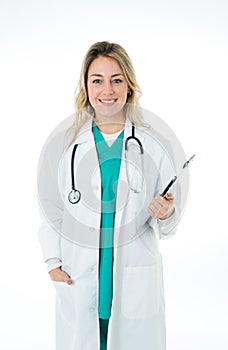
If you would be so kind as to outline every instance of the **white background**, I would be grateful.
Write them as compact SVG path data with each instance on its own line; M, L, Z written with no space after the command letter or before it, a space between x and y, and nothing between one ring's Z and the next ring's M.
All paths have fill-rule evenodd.
M109 40L121 44L127 51L132 59L143 94L141 105L165 120L175 132L182 144L187 156L197 153L197 157L191 167L191 188L187 206L176 236L160 243L163 256L166 301L168 350L226 350L228 346L228 289L227 188L228 174L226 165L227 159L227 132L226 121L228 114L228 67L228 4L226 0L169 0L85 1L61 0L0 0L0 28L1 50L0 56L1 174L1 239L0 252L1 264L0 293L0 349L54 350L54 290L43 262L37 234L40 223L36 194L36 173L39 155L44 141L57 124L74 112L73 96L78 80L82 60L89 46L99 40Z

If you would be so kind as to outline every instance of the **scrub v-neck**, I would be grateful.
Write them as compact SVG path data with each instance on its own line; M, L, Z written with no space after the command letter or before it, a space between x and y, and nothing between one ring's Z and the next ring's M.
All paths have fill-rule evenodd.
M99 314L99 318L106 319L110 318L111 312L113 285L113 237L117 187L121 162L124 131L123 129L111 146L108 145L103 136L95 124L93 126L93 133L99 162L101 177L101 227L100 234L99 267L99 303L98 308Z

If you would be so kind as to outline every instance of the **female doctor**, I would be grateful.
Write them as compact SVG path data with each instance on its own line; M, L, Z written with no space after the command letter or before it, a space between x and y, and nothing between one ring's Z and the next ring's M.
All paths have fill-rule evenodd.
M90 47L83 62L76 98L76 117L72 126L64 136L71 135L70 140L62 153L59 141L53 142L47 148L45 156L46 163L39 175L38 188L42 209L47 219L38 232L44 257L51 278L56 288L56 350L63 350L162 350L166 350L165 329L165 317L162 266L158 245L159 238L167 238L173 234L177 218L174 202L174 195L169 193L163 197L159 194L175 173L169 155L153 135L151 128L144 122L143 115L138 105L140 91L132 64L125 50L120 45L104 41L96 43ZM125 148L139 160L135 167L132 160L126 161ZM126 140L131 137L127 145Z

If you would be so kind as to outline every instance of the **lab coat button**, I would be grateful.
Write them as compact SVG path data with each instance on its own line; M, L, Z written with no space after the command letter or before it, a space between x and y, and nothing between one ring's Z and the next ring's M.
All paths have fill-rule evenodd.
M94 227L90 227L89 230L91 231L95 231L95 228Z

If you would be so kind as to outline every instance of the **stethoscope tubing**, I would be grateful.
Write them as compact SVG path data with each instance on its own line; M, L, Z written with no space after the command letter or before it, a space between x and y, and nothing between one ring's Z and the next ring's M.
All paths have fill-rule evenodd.
M80 191L75 188L75 174L74 170L75 156L78 145L79 144L75 144L72 151L71 162L71 188L72 188L68 196L68 199L71 204L75 204L79 202L81 198L81 194ZM133 122L132 124L132 135L127 138L125 142L125 154L128 150L128 145L129 141L133 139L133 140L137 142L140 148L140 150L141 156L144 152L143 147L141 142L135 135L135 126Z
M72 188L68 196L69 201L71 204L75 204L79 202L81 198L81 194L80 191L75 188L75 180L74 165L76 150L79 144L75 144L73 148L71 159L71 186ZM133 122L132 124L132 135L128 137L127 138L125 142L125 155L128 150L128 144L130 140L133 140L137 142L140 148L140 154L142 155L144 154L144 150L141 142L135 135L135 126ZM168 191L173 185L176 181L180 175L178 177L176 176L172 179L171 180L160 195L164 197ZM184 169L188 166L190 161L196 156L194 155L184 164L182 169Z
M72 186L72 190L75 190L75 185L74 170L74 163L76 150L78 146L78 144L75 144L72 152L71 163L71 178Z
M140 148L140 153L143 154L144 152L143 147L141 142L135 135L135 126L133 122L132 125L132 135L127 138L125 142L125 152L128 151L128 142L133 139L134 140L137 142Z

